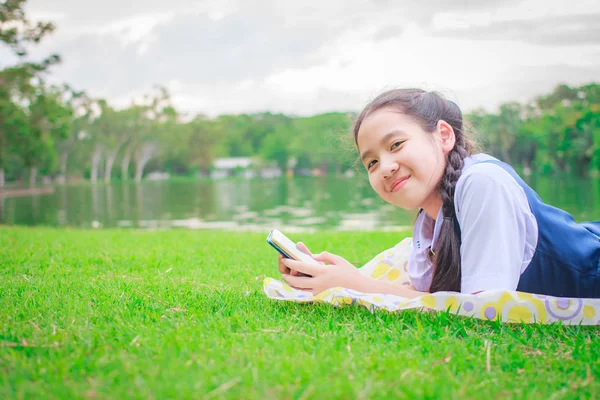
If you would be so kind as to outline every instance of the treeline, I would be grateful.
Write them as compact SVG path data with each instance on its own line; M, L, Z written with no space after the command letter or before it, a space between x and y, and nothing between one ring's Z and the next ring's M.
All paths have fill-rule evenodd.
M24 97L10 104L10 118L4 118L0 128L6 140L1 149L4 155L0 168L4 168L7 180L29 181L33 185L37 176L109 181L116 178L141 180L145 172L159 170L175 175L209 175L215 157L254 157L254 167L275 166L285 170L289 167L300 169L319 168L325 172L338 171L353 167L352 152L340 149L343 144L340 138L347 131L352 119L352 114L333 113L304 118L293 118L285 115L265 113L253 115L226 115L211 119L199 115L186 121L171 104L167 93L163 88L142 102L120 110L111 107L105 100L91 99L83 93L74 93L66 87L47 87L39 83L33 88L35 103Z
M355 113L329 113L303 118L270 113L227 115L211 118L200 115L191 118L183 115L172 105L168 92L162 87L125 109L115 109L106 100L93 98L67 86L49 85L46 80L49 69L61 59L56 55L37 63L23 62L0 71L0 187L5 180L28 182L33 185L43 176L57 179L122 180L130 179L141 180L146 172L157 170L179 175L208 174L216 157L253 157L255 166L275 165L283 169L304 170L318 168L324 173L339 173L355 166L356 155L349 132ZM465 117L480 133L480 139L486 151L514 165L543 174L562 172L584 175L600 169L600 85L594 83L578 87L557 86L552 93L536 98L526 104L514 103L502 104L497 114L479 110ZM55 29L52 23L30 23L23 12L24 0L11 0L0 4L0 41L12 49L17 56L25 56L27 43L36 43Z
M576 87L570 87L566 85L559 85L549 94L540 96L525 104L513 102L501 105L498 113L487 113L483 109L466 116L480 133L482 142L486 151L509 163L543 174L560 173L570 173L583 176L600 171L600 84L592 83Z

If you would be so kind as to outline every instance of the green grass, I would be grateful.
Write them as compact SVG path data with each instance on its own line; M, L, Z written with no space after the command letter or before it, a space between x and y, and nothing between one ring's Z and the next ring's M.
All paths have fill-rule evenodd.
M598 327L514 325L463 318L444 313L370 313L366 308L286 303L268 299L262 292L263 276L277 277L275 252L265 243L265 234L179 231L158 232L33 229L0 227L0 398L247 398L251 399L368 398L596 398L600 392L600 339ZM290 236L305 241L313 251L328 249L360 265L407 234L389 233L327 233Z

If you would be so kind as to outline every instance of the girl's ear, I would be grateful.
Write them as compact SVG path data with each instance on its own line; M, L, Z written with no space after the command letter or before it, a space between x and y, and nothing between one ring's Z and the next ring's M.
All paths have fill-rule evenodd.
M453 129L450 124L443 120L439 120L437 124L437 131L440 139L440 143L444 154L448 154L454 147L456 140L455 134Z

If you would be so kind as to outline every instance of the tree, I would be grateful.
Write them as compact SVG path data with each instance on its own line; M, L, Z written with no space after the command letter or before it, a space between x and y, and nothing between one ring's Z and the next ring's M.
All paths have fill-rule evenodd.
M10 145L14 144L15 139L20 135L20 131L26 123L26 117L23 111L23 107L16 103L20 98L22 92L28 90L30 76L23 68L8 68L0 72L0 188L4 186L5 176L5 165Z
M52 65L58 63L60 59L59 55L53 54L38 63L28 62L13 66L0 71L0 94L0 187L4 186L4 171L7 149L9 145L8 138L9 134L7 126L11 120L14 135L14 116L18 114L18 106L12 102L22 96L25 92L18 94L19 90L30 90L30 80ZM39 43L45 36L54 31L55 27L52 22L42 22L32 23L26 16L24 10L25 0L6 0L0 4L0 43L8 46L17 57L21 58L27 55L27 45Z
M75 152L81 153L84 146L81 146L81 142L89 131L90 127L94 117L94 111L92 107L93 101L87 96L85 92L77 92L71 90L71 96L68 105L72 110L73 115L72 128L70 134L65 138L57 143L57 147L60 158L59 172L61 179L66 180L68 173L67 163L71 154Z
M351 115L344 113L327 113L308 117L295 119L293 123L294 131L290 141L291 155L300 160L308 160L310 165L317 166L325 173L332 169L338 174L343 166L347 166L355 151L352 141L348 141L351 122Z
M119 151L129 138L128 133L129 123L127 111L118 111L114 109L104 100L99 100L98 105L100 109L100 114L95 121L96 133L98 136L98 148L103 149L105 156L105 162L104 179L106 183L110 182L112 172L112 168ZM98 155L93 161L99 162ZM97 172L97 168L94 170Z
M27 117L23 108L11 101L10 90L10 86L6 85L0 85L0 188L4 187L5 179L5 167L9 154L14 153L14 148L16 140L22 135L26 134L23 130L27 129ZM7 71L1 71L5 73Z
M146 106L138 105L133 105L123 111L123 118L127 121L125 122L126 132L126 141L123 154L121 160L121 180L129 180L129 168L132 155L139 141L149 129L150 122L146 115Z
M208 174L210 168L216 155L216 149L222 136L221 127L217 122L208 120L199 115L186 125L189 131L187 143L188 162L191 165L197 166L204 174Z
M158 92L155 96L151 97L146 96L145 101L136 109L137 113L136 124L134 131L135 136L132 141L135 145L133 154L136 168L135 175L135 181L140 182L143 176L143 172L146 164L160 152L161 137L165 137L164 133L166 127L178 122L179 115L170 102L170 96L168 92L165 88L159 87Z
M217 147L216 154L223 157L247 157L252 156L253 153L252 144L247 134L248 126L252 123L252 119L249 115L224 115L217 118L217 122L223 135Z
M556 86L552 93L545 95L539 96L535 99L535 103L541 111L550 111L554 109L558 104L562 104L564 106L571 104L574 101L578 101L578 90L570 87L564 84L559 84L561 85Z
M29 106L26 111L28 122L27 129L22 129L16 141L16 151L23 160L25 167L29 168L30 187L35 185L37 173L40 167L45 167L48 172L52 172L55 166L56 154L55 142L68 136L71 130L72 116L72 110L66 103L65 94L61 88L54 86L47 86L41 81L28 99Z
M32 43L36 44L40 42L43 37L55 30L55 25L50 22L38 22L34 24L25 16L24 6L27 0L7 0L4 2L0 3L0 41L8 45L17 56L22 57L27 55L27 50L26 45ZM54 63L60 59L57 55L51 55L46 61L54 60Z
M293 130L290 124L281 124L276 126L272 134L268 135L263 141L260 154L263 159L267 161L274 161L280 169L285 170L287 169L290 156L289 141L293 134Z

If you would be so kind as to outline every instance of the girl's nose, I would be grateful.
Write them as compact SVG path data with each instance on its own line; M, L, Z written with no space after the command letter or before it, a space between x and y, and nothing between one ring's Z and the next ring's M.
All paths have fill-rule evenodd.
M391 176L396 172L398 168L398 164L396 161L392 160L388 160L387 162L385 161L381 163L383 164L381 167L382 174L384 179L385 179Z

